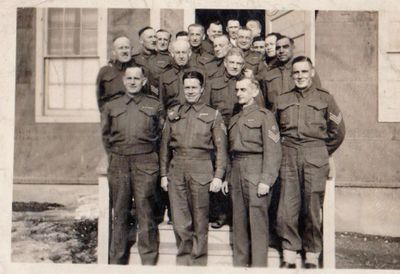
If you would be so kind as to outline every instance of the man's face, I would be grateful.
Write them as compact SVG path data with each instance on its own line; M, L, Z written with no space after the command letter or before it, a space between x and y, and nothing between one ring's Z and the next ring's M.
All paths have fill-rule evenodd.
M253 44L252 49L253 51L258 52L263 56L265 55L265 41L255 41Z
M142 34L140 39L140 43L142 44L145 49L150 50L156 50L156 48L157 40L155 31L152 29L146 29Z
M175 42L173 47L172 50L172 56L177 64L177 65L182 66L186 65L188 63L191 53L190 44L185 41L178 41L176 42Z
M113 51L112 49L113 54L118 61L122 63L125 63L131 60L131 45L129 39L125 37L120 37L115 40L113 44Z
M135 94L141 91L142 88L145 84L147 80L144 76L141 69L136 67L132 68L128 68L125 72L125 74L123 80L125 86L128 93L131 94Z
M240 48L243 50L247 50L250 48L252 41L251 31L250 30L246 30L240 29L238 32L237 44L239 48Z
M196 103L199 99L203 91L203 89L201 85L199 80L195 78L189 78L185 79L183 84L184 88L184 94L187 102L190 103Z
M276 43L277 37L273 35L269 36L265 39L265 45L266 53L268 57L275 57L276 55Z
M260 36L261 30L257 22L253 21L250 21L246 23L246 27L251 30L251 34L253 38L259 36Z
M238 100L239 104L244 105L242 106L247 106L253 103L254 99L258 92L254 85L250 82L252 81L248 79L242 79L244 80L237 81L235 91L236 89L236 93Z
M170 34L167 32L162 32L164 31L156 33L157 43L157 47L158 51L162 51L161 52L169 50L168 49L168 48L170 40Z
M200 46L204 36L204 32L202 28L201 27L193 26L194 27L190 27L188 31L189 38L189 42L191 46L195 48L199 46Z
M228 33L230 38L235 39L237 38L237 34L240 27L240 24L238 20L229 20L227 24L227 25L226 29Z
M231 47L231 46L226 36L220 36L215 38L213 43L214 45L214 53L216 57L220 59L225 57Z
M208 27L207 34L208 36L211 41L214 41L214 38L220 35L222 35L223 30L222 29L222 25L210 24L209 29Z
M290 60L293 56L293 47L291 44L289 39L288 38L284 38L279 40L276 42L276 53L279 60L279 61L284 62L286 62Z
M292 76L294 80L296 87L301 90L305 89L311 86L312 82L312 78L314 77L315 72L310 63L306 61L302 61L304 62L297 62L293 65L292 70Z
M234 55L232 55L225 58L224 63L226 69L229 75L234 76L236 76L240 74L244 66L244 61L242 57L240 56Z

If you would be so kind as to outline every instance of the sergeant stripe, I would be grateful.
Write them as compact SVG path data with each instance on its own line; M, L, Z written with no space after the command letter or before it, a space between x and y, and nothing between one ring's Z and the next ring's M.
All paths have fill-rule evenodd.
M338 125L341 123L342 119L342 115L340 112L338 115L332 114L334 113L329 113L329 119Z
M278 133L274 133L273 131L269 130L268 131L268 137L271 138L276 144L280 139L280 134Z

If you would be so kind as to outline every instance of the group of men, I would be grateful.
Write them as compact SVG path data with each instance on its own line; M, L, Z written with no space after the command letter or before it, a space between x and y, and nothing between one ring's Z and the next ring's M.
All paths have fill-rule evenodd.
M133 54L130 40L125 36L116 37L113 42L112 57L109 63L100 70L97 80L97 97L101 118L103 141L109 162L108 175L113 216L109 259L112 264L127 264L129 255L131 211L135 208L138 232L138 249L143 264L156 265L158 257L159 239L158 225L162 220L165 204L169 204L170 221L173 226L177 248L176 262L180 265L206 265L209 221L214 229L232 223L233 235L233 266L267 266L270 226L278 234L283 255L282 267L295 269L297 252L305 252L305 268L316 268L322 248L322 236L320 214L324 196L325 184L329 171L328 158L343 142L345 130L342 115L331 94L323 89L310 59L304 56L293 57L294 42L291 38L277 33L270 33L264 38L260 38L261 24L256 20L249 20L244 28L236 18L226 21L226 34L221 22L212 22L206 31L201 24L191 24L186 31L178 32L174 40L167 30L145 27L139 31L140 52ZM160 197L161 188L167 194L166 203ZM277 199L271 202L274 193Z

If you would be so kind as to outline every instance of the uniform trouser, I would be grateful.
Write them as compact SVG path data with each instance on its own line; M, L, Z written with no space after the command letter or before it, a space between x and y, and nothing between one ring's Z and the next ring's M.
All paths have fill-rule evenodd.
M259 155L249 155L242 157L235 157L232 163L231 180L230 178L233 210L233 258L234 266L244 266L267 267L267 261L269 238L269 228L268 211L269 195L257 196L258 184L260 182L262 166L262 154Z
M138 249L143 264L148 264L152 265L156 264L158 256L159 238L158 228L154 218L155 202L154 197L159 170L158 154L154 153L127 156L110 153L108 175L113 212L110 251L110 264L127 264L129 256L129 248L130 212L132 205L132 197L134 197L138 222Z
M315 147L300 147L294 148L283 145L282 150L283 154L282 163L280 171L281 187L281 193L278 211L277 228L278 233L282 241L282 248L285 250L298 251L303 248L305 252L309 252L318 253L322 251L322 237L320 213L323 204L325 185L329 172L329 162L327 150L325 146Z
M173 159L170 166L170 170L171 176L168 176L169 182L168 190L171 208L172 212L173 226L176 239L177 251L176 263L179 265L207 265L208 235L209 201L209 183L213 174L204 174L187 172L186 166L193 162L188 159ZM208 169L202 164L199 160L199 169L204 168L205 172ZM208 164L211 168L211 163Z

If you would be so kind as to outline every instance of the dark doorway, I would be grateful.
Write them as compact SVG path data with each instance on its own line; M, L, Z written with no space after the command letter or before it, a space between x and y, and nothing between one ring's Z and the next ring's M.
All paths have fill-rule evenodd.
M209 9L196 9L195 14L195 19L196 23L203 25L207 29L210 23L217 20L223 23L224 33L226 33L225 27L229 19L235 19L239 20L241 26L244 26L249 19L255 19L260 21L262 27L261 36L264 36L265 32L265 10L231 10Z

